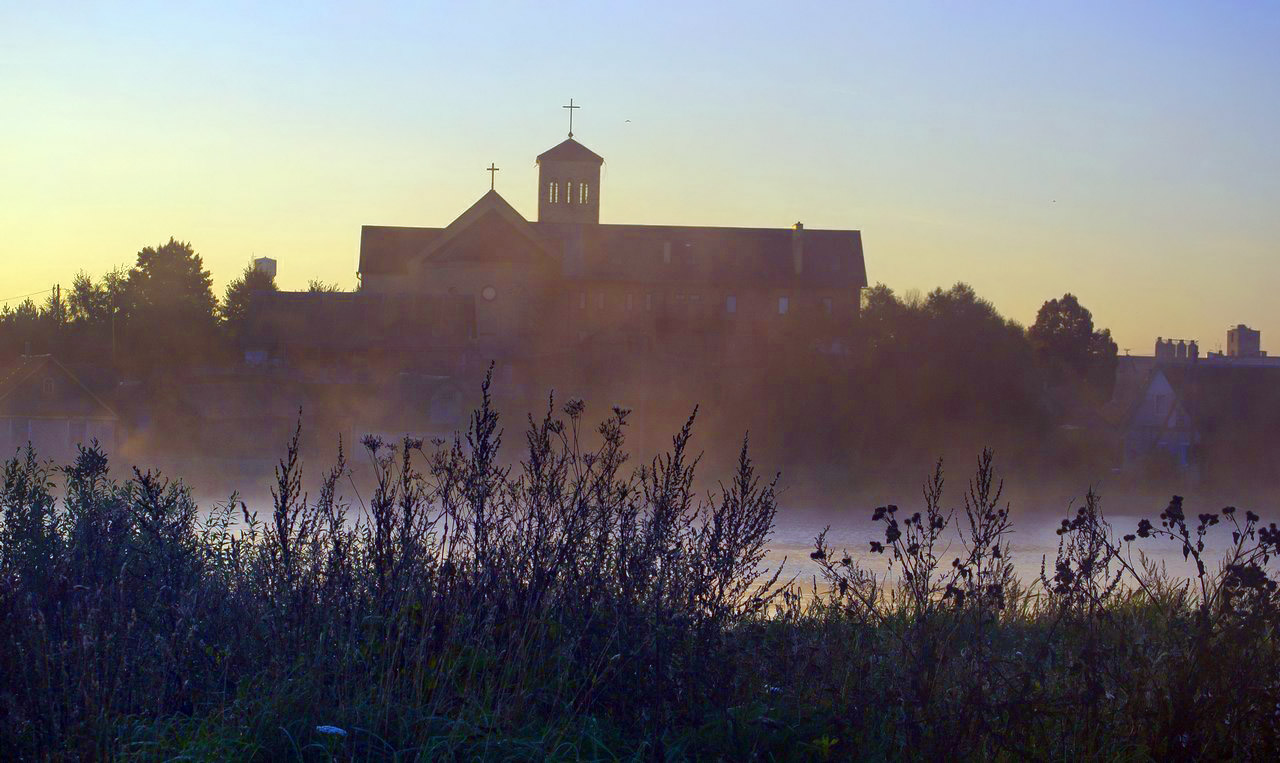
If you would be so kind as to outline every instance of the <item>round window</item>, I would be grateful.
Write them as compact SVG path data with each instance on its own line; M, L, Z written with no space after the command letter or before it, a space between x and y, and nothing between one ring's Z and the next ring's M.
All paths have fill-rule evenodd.
M481 294L482 298L487 301L493 301L496 297L497 293L495 288L491 286L487 286L482 289Z

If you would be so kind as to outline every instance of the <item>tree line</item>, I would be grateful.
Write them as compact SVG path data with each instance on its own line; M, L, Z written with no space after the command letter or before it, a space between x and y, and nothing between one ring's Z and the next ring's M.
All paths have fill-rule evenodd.
M273 275L249 265L229 283L221 300L215 296L210 272L190 243L171 238L165 243L138 251L133 267L118 267L95 279L83 271L76 274L69 288L54 287L41 303L29 298L14 306L0 306L0 357L7 359L20 354L55 354L67 361L109 365L128 372L147 373L230 359L245 328L251 303L257 294L279 291ZM338 286L314 280L308 285L311 291L339 291Z
M927 462L950 445L963 452L995 443L1005 454L1023 445L1042 454L1048 431L1084 411L1096 411L1111 398L1117 362L1116 345L1107 329L1095 326L1091 314L1072 293L1046 301L1029 329L1005 317L970 286L962 283L924 293L899 294L881 283L866 291L849 355L822 355L801 341L785 342L755 364L737 389L743 399L722 407L721 423L713 411L710 429L726 436L748 426L761 433L763 450L790 463L829 464L834 453L866 467ZM139 251L132 268L112 270L96 280L81 271L67 289L54 289L42 304L29 299L14 308L0 306L0 361L25 353L54 353L67 362L105 366L136 377L235 362L254 296L278 290L273 276L249 266L227 285L221 300L215 296L209 271L190 243L174 240ZM734 396L724 389L725 374L711 365L673 370L670 383L693 403ZM311 291L334 291L336 287L312 281ZM1080 443L1081 454L1099 450ZM583 356L565 362L589 362Z
M752 424L767 457L787 453L787 463L815 466L837 462L854 486L866 473L884 475L899 467L917 468L944 453L968 454L991 444L1022 466L1049 463L1093 468L1113 460L1112 445L1090 439L1089 427L1062 429L1063 423L1092 422L1112 397L1117 365L1117 348L1108 329L1095 326L1090 311L1071 293L1044 302L1030 328L1008 319L966 283L925 293L900 294L880 283L865 293L849 357L814 354L799 346L783 347L782 356L769 364L772 394L739 400L733 411L763 410ZM836 474L802 475L791 469L799 484L833 484Z

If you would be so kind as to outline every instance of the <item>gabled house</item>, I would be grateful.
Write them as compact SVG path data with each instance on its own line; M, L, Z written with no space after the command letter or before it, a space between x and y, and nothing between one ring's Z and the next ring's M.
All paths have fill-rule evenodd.
M40 458L68 464L76 454L78 445L96 440L107 450L113 450L117 442L119 420L115 411L57 359L49 355L23 356L0 370L0 458L7 459L30 442Z
M1245 480L1251 483L1280 476L1280 368L1230 366L1204 363L1161 365L1152 371L1143 392L1132 409L1124 439L1124 462L1127 469L1136 470L1145 466L1160 465L1197 480Z

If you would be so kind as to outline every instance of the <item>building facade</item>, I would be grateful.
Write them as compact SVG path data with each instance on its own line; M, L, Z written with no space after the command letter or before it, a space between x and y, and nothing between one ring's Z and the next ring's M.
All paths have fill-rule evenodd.
M492 189L445 228L365 226L362 231L359 270L362 295L470 298L474 306L475 344L480 354L496 358L551 358L586 346L690 357L728 364L772 344L799 345L816 352L844 354L857 318L860 295L867 282L860 232L853 230L810 230L799 223L782 229L601 224L601 157L571 138L538 156L537 220L527 220Z

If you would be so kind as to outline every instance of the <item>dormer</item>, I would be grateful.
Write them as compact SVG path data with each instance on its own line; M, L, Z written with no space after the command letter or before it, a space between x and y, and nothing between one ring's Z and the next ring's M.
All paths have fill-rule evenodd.
M558 223L599 223L600 171L604 159L570 137L537 157L539 168L539 188L538 221Z

